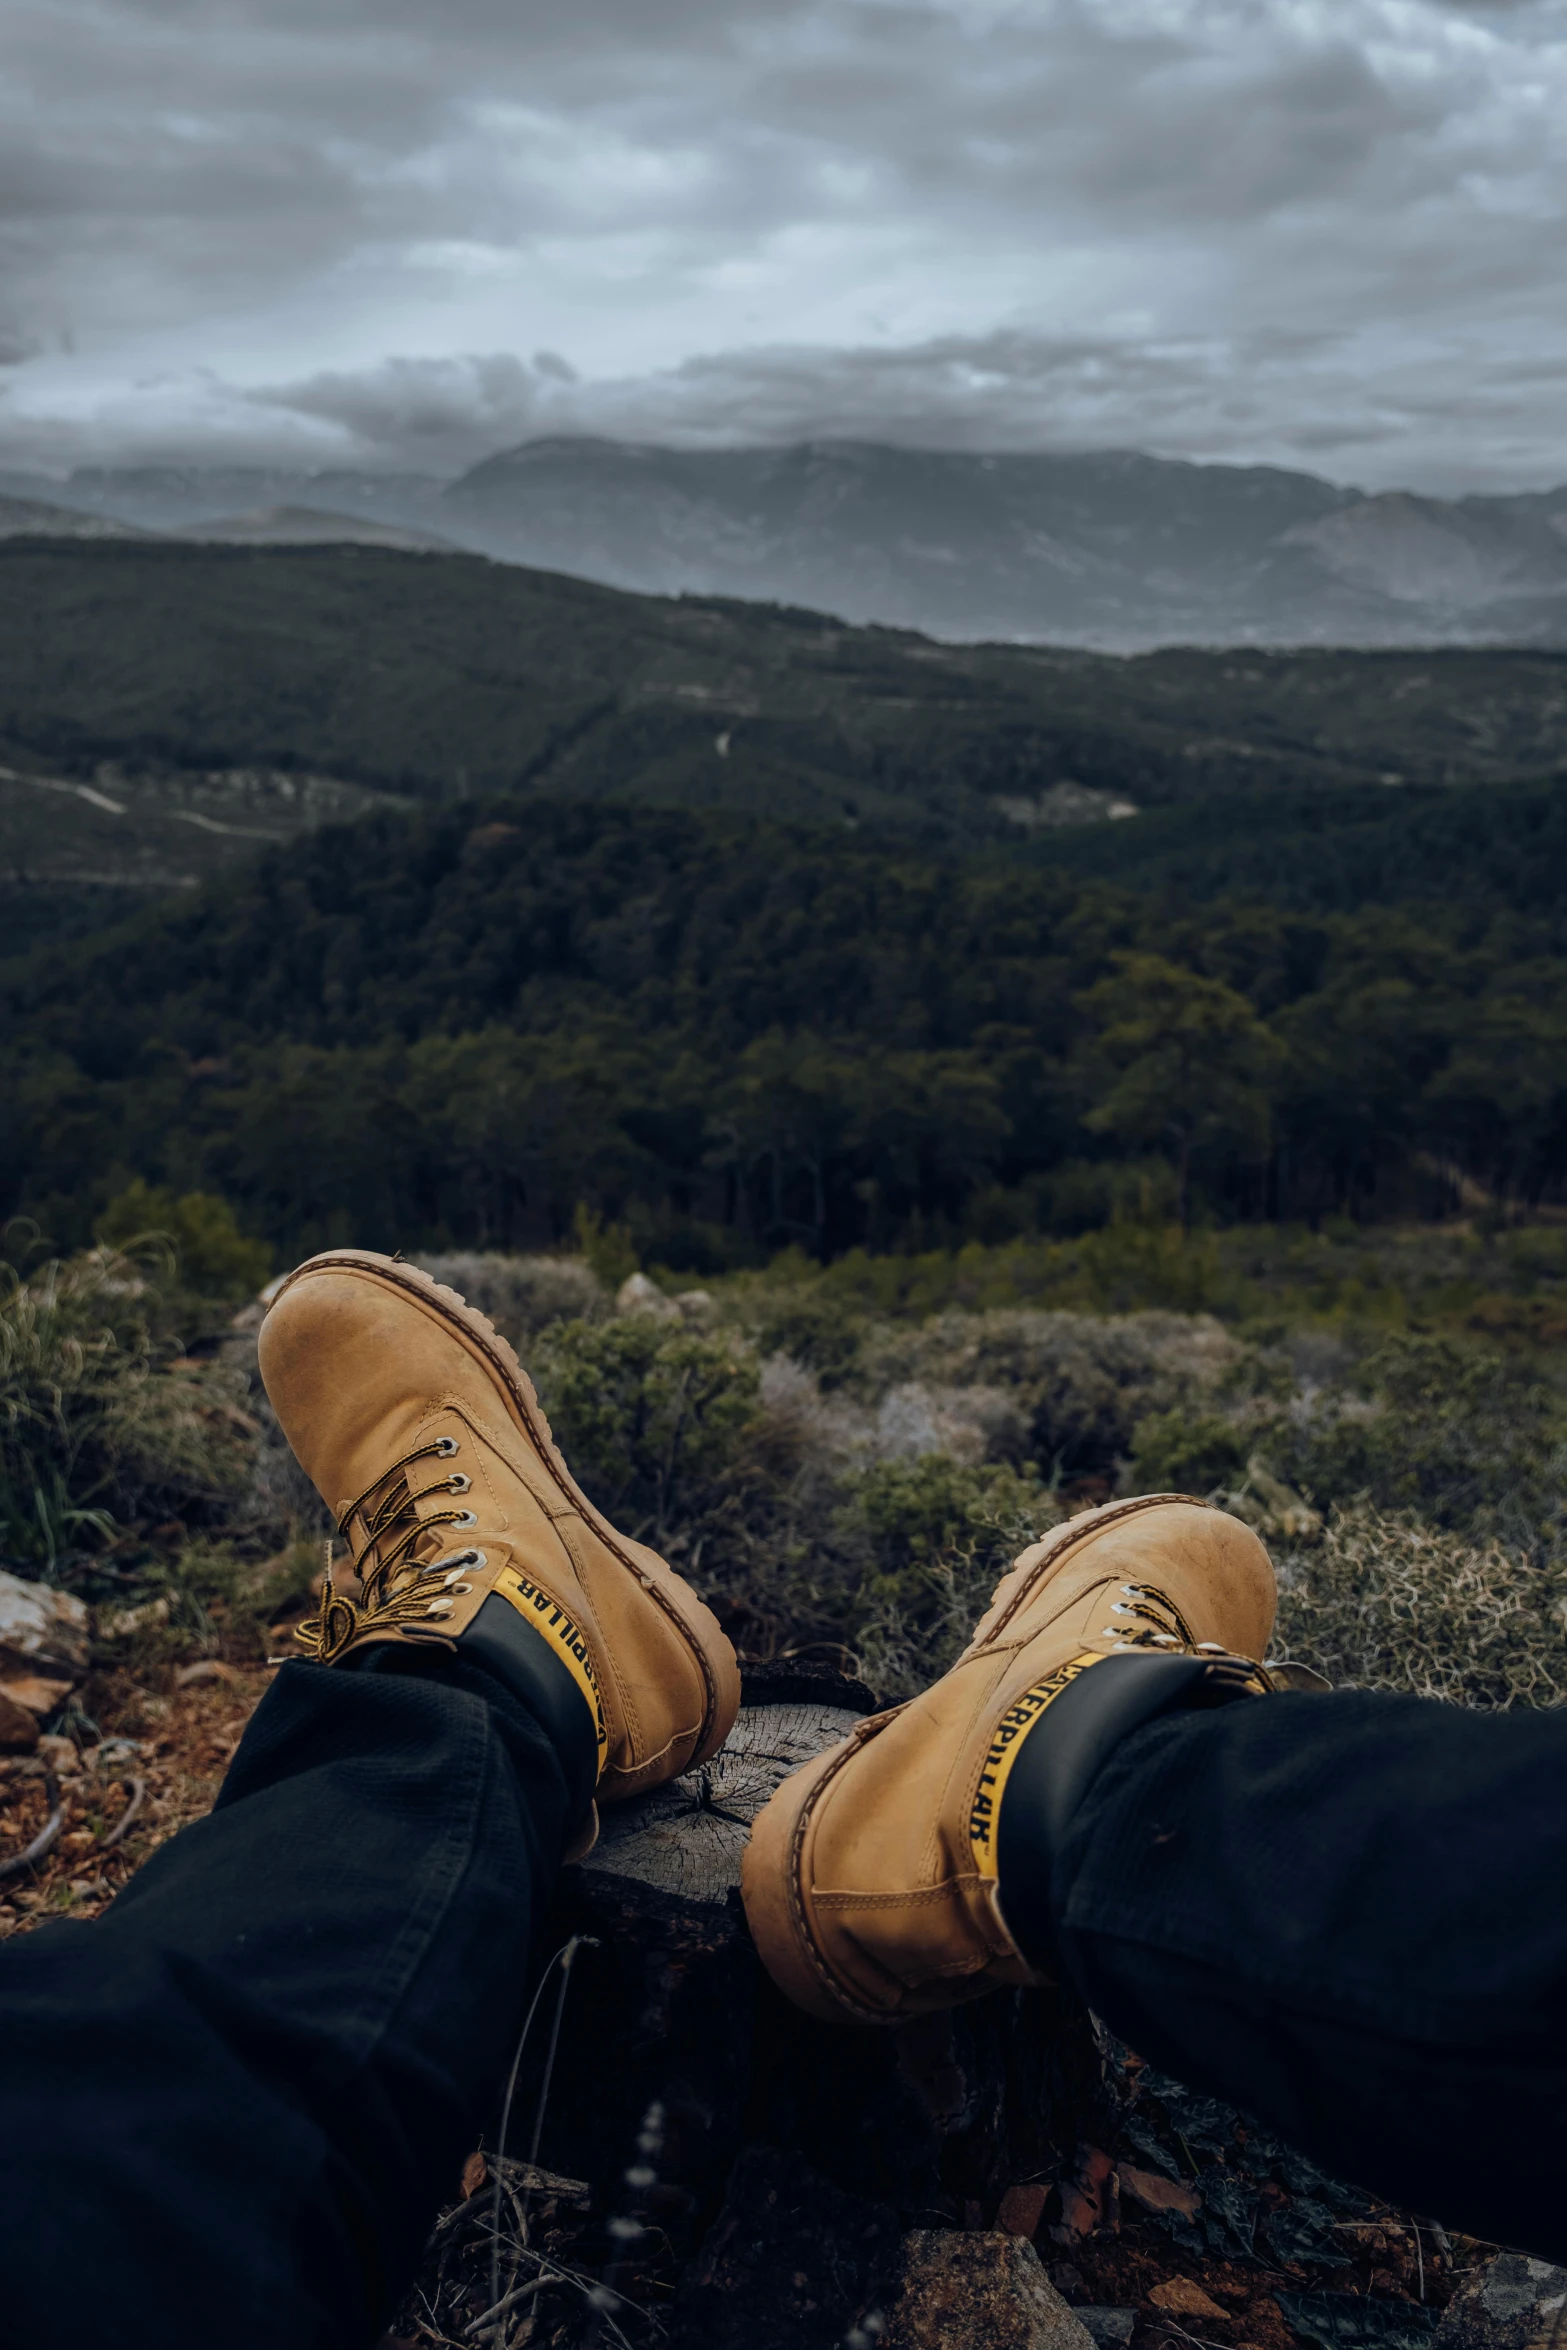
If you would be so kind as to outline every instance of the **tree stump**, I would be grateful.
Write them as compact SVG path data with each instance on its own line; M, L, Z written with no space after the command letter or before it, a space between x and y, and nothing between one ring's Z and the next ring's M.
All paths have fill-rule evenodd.
M765 1667L747 1673L737 1727L719 1757L645 1798L609 1811L595 1852L562 1875L544 1950L584 1936L573 1962L538 2151L542 2166L591 2185L610 2281L676 2310L681 2345L840 2345L875 2298L909 2229L989 2228L1009 2187L1060 2178L1083 2140L1103 2141L1111 2102L1090 2017L1069 1991L999 1992L949 2014L894 2031L822 2025L793 2010L766 1978L749 1939L738 1891L740 1857L751 1821L787 1772L845 1735L875 1701L862 1685L812 1667ZM547 1983L519 2086L507 2151L528 2152L556 1997Z

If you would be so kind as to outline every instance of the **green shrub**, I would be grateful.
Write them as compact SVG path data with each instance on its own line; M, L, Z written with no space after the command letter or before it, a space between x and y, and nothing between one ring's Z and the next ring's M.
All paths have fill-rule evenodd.
M915 1459L879 1462L850 1483L833 1531L844 1569L844 1632L865 1676L885 1702L907 1697L946 1670L965 1644L994 1587L1017 1554L1065 1515L1050 1492L1006 1466L963 1464L936 1453Z
M1414 1511L1444 1527L1492 1529L1522 1543L1550 1539L1560 1524L1567 1415L1561 1396L1535 1376L1524 1361L1485 1353L1445 1335L1398 1335L1384 1342L1362 1365L1358 1383L1364 1393L1334 1396L1311 1417L1278 1432L1279 1470L1321 1504L1365 1494L1380 1509Z
M602 1323L567 1321L544 1334L533 1364L541 1395L564 1453L589 1496L633 1532L662 1545L675 1533L687 1534L714 1508L727 1474L734 1470L757 1407L758 1375L754 1359L732 1338L701 1333L644 1315L630 1315Z
M44 1579L65 1578L136 1520L182 1519L187 1513L219 1510L236 1499L249 1476L257 1431L221 1372L180 1359L173 1341L155 1334L157 1294L141 1266L128 1256L101 1248L74 1259L47 1261L26 1278L0 1265L0 1557L17 1572Z
M255 1296L270 1276L273 1255L268 1245L241 1234L229 1203L214 1194L195 1192L179 1195L137 1179L113 1199L94 1229L100 1245L121 1249L161 1238L171 1245L180 1282L199 1296L236 1300Z
M1020 1455L1054 1474L1111 1473L1132 1444L1135 1430L1147 1416L1196 1399L1208 1406L1253 1369L1243 1348L1212 1319L1155 1312L1112 1317L1026 1310L971 1315L945 1313L913 1333L884 1326L866 1341L866 1367L890 1384L910 1379L1004 1390L1015 1399L1017 1417L1026 1432Z
M1087 1234L1079 1244L1079 1257L1095 1303L1104 1310L1117 1313L1152 1306L1197 1314L1212 1303L1219 1287L1220 1261L1217 1243L1212 1234L1189 1234L1177 1224L1155 1225L1124 1219Z
M639 1268L639 1255L629 1230L623 1223L606 1224L600 1213L580 1203L574 1215L574 1235L584 1263L603 1287L612 1293Z
M804 1286L792 1286L762 1293L759 1314L750 1327L759 1353L784 1355L813 1371L826 1391L849 1382L859 1364L866 1330L865 1320L841 1300Z
M1237 1480L1244 1468L1249 1448L1246 1440L1230 1422L1214 1414L1192 1414L1177 1408L1142 1419L1135 1430L1131 1454L1132 1490L1142 1493L1180 1492L1202 1497Z

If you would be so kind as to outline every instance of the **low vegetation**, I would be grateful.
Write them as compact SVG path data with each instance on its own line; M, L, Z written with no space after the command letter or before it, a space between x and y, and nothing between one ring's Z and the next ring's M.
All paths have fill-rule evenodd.
M1500 1348L1470 1327L1398 1328L1343 1311L1231 1317L1132 1301L1128 1308L969 1302L955 1293L1002 1277L971 1250L947 1260L947 1295L935 1297L934 1266L903 1296L876 1295L879 1261L820 1269L797 1257L693 1287L680 1275L615 1290L587 1256L437 1256L424 1261L490 1313L525 1356L577 1475L617 1521L679 1562L750 1656L810 1655L856 1668L888 1699L908 1694L951 1661L1010 1558L1077 1508L1132 1490L1187 1490L1210 1496L1260 1529L1281 1568L1280 1649L1351 1686L1401 1689L1489 1706L1567 1697L1567 1549L1561 1513L1567 1418L1559 1355L1526 1336ZM184 1202L193 1266L147 1235L13 1275L0 1302L0 1564L72 1587L161 1655L262 1656L306 1607L326 1519L282 1443L254 1374L254 1328L219 1203ZM625 1264L623 1236L585 1222L589 1247L617 1277Z

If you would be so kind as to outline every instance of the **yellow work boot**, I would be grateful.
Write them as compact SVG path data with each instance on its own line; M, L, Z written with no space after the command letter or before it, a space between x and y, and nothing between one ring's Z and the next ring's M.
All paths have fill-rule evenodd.
M1040 1855L1065 1826L1100 1762L1119 1739L1171 1705L1215 1703L1272 1686L1260 1663L1273 1625L1276 1583L1259 1539L1237 1519L1181 1496L1158 1495L1113 1504L1079 1516L1024 1552L1000 1583L965 1655L932 1689L902 1707L861 1721L852 1736L784 1780L756 1822L743 1863L742 1897L765 1966L794 2002L820 2018L890 2024L1006 1986L1044 1980L1019 1943L1035 1953L1049 1946ZM1026 1867L1004 1869L1009 1782L1014 1821L1027 1812ZM997 1888L1008 1877L1006 1916Z
M580 1752L585 1706L597 1745L597 1798L626 1798L677 1774L722 1746L739 1705L735 1653L711 1613L657 1553L619 1533L574 1484L518 1357L483 1315L414 1266L366 1251L336 1249L310 1259L282 1282L260 1331L260 1372L286 1437L334 1517L350 1555L357 1597L328 1583L318 1612L299 1631L314 1658L333 1665L389 1643L408 1657L443 1649L482 1664L523 1692Z

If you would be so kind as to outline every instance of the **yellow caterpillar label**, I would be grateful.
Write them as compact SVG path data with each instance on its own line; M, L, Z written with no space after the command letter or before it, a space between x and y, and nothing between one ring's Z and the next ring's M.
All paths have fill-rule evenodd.
M998 1872L995 1834L1004 1789L1027 1734L1056 1698L1090 1667L1103 1661L1102 1652L1086 1652L1067 1662L1016 1700L997 1726L987 1754L970 1811L969 1834L976 1867L981 1876L994 1879Z
M607 1753L607 1729L602 1698L590 1649L573 1618L553 1596L509 1566L498 1573L493 1586L553 1648L572 1675L590 1709L595 1723L600 1771Z

